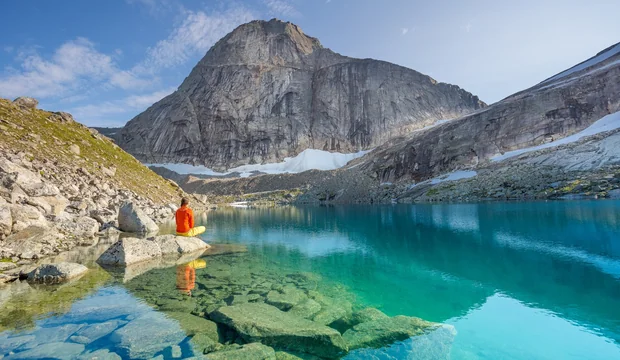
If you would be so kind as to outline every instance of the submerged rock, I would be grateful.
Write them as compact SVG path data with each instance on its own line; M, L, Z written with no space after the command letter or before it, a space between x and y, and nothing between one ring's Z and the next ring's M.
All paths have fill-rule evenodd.
M252 344L247 344L238 349L220 351L209 354L206 358L209 360L276 360L276 355L274 349L259 343L250 343Z
M75 263L70 263L62 262L64 263L48 264L42 265L36 268L35 270L28 274L28 280L36 282L51 284L60 283L79 277L88 271L88 268L83 265Z
M388 319L388 316L379 310L375 308L369 307L356 312L351 316L351 323L353 327L358 324L376 320Z
M159 231L159 228L151 218L146 215L143 211L132 203L125 203L120 207L118 219L119 227L122 231L138 233L153 233Z
M110 320L112 321L100 322L91 324L84 327L77 331L73 336L88 340L83 344L87 344L108 335L118 328L126 324L126 321L118 320ZM78 341L73 340L74 342Z
M234 306L222 307L209 315L213 320L231 327L237 331L246 342L260 342L281 349L288 349L316 355L327 358L337 358L345 354L348 349L341 335L335 330L308 320L296 317L280 310L273 306L262 303L248 303Z
M54 342L37 346L28 350L18 352L5 358L6 359L42 359L49 358L52 353L54 358L63 359L72 359L84 351L84 345L70 342Z
M218 331L216 323L210 320L187 313L183 312L165 312L166 316L178 321L181 327L185 332L189 336L195 335L200 333L204 334L212 339L217 342L219 339Z
M130 265L159 258L163 255L159 246L156 242L144 239L132 238L123 238L115 243L98 258L97 262L102 265L123 266Z
M432 323L418 318L403 316L395 316L397 317L379 319L359 324L348 330L342 336L350 349L369 348L378 348L393 344L393 343L407 339L413 336L424 334L427 331L437 328L439 324Z
M352 312L352 305L348 300L327 297L315 291L309 291L308 293L309 297L321 304L321 310L313 316L312 321L325 325L328 325L336 321L350 316Z
M300 303L292 307L288 312L289 314L300 317L306 319L312 319L317 313L321 311L322 307L319 303L312 299L307 298L307 299Z
M288 310L299 303L307 298L304 292L294 287L290 286L284 286L281 290L277 291L274 290L269 292L266 297L265 302L278 308L284 311Z
M178 326L175 322L167 318L160 313L149 312L133 320L110 335L110 341L116 344L116 347L121 351L120 355L126 357L144 359L149 359L166 347L176 345L185 339L186 335Z
M204 333L198 333L192 337L190 342L195 354L207 354L221 349L222 345Z

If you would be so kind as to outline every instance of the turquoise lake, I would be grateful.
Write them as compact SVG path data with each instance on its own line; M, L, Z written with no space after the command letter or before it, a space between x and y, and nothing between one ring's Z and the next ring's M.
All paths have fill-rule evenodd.
M219 209L196 220L208 228L202 239L214 244L242 244L248 247L247 258L239 266L251 260L252 272L307 272L320 275L324 285L343 290L357 308L369 306L379 309L390 316L405 315L453 325L457 331L448 353L439 358L462 359L620 359L620 201L581 201L577 202L555 202L366 206L301 207ZM131 324L137 313L155 312L154 305L165 306L148 297L148 291L175 291L174 277L175 267L150 271L126 282L105 280L75 301L37 315L28 326L12 330L13 322L4 323L4 332L0 334L0 358L27 358L42 346L54 349L75 341L79 322L90 323L104 318ZM388 359L433 358L415 352L415 341L405 341L366 353L351 353L346 359ZM85 345L66 347L67 358L115 347L113 334ZM197 284L213 270L235 272L235 268L222 270L225 264L206 257L206 268L196 270ZM175 335L184 357L193 353L183 335ZM54 345L44 345L43 336L55 336ZM162 320L153 315L153 326L160 326ZM151 352L168 357L163 349ZM193 296L200 302L200 287ZM123 312L106 318L106 312ZM28 289L30 297L42 295Z

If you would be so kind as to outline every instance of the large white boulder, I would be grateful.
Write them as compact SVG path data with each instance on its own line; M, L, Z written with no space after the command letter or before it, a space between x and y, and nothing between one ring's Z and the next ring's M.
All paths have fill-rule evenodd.
M11 234L13 221L12 219L11 210L8 204L4 203L0 203L0 240L7 236Z
M115 243L98 258L97 262L102 265L121 266L130 265L159 258L163 255L160 247L157 242L145 239L131 238L123 238Z
M88 271L88 268L81 264L62 262L63 263L49 264L45 264L38 267L30 273L28 275L28 280L41 283L52 284L64 282L73 279L82 275Z
M58 216L64 211L69 204L69 200L59 194L54 196L44 196L33 198L32 199L40 201L48 205L50 210L46 210L47 214L51 215Z
M36 207L29 205L11 205L10 207L13 224L12 232L19 232L29 227L41 227L46 228L49 226L48 222L44 216Z
M173 235L161 235L148 239L155 242L160 246L163 255L177 255L195 252L208 249L210 246L201 239L193 237L185 237Z
M58 231L44 227L31 226L21 231L6 238L3 243L4 246L10 249L18 256L23 259L30 259L42 256L50 255L56 253L57 249L65 239L64 235L58 233Z
M132 203L125 203L120 207L118 219L119 227L122 231L138 233L153 233L159 231L159 228L152 219L147 216L144 212Z
M98 221L94 219L89 217L84 216L73 219L68 219L60 221L57 226L62 232L68 235L71 235L77 238L92 238L99 231L100 225Z

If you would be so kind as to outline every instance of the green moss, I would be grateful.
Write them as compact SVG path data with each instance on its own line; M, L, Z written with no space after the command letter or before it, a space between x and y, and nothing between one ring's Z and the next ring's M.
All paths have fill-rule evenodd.
M12 262L14 261L10 258L0 258L0 262L5 263Z
M580 180L575 180L567 185L567 186L560 188L560 191L568 193L573 191L581 182Z
M435 188L433 188L428 191L427 190L426 196L434 196L439 194L439 190Z

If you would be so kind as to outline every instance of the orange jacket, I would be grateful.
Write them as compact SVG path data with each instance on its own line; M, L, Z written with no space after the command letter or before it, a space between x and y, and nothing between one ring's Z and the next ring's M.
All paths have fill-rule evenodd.
M183 206L176 211L176 221L177 227L176 231L179 233L186 233L191 230L194 226L194 217L192 209L187 206Z

